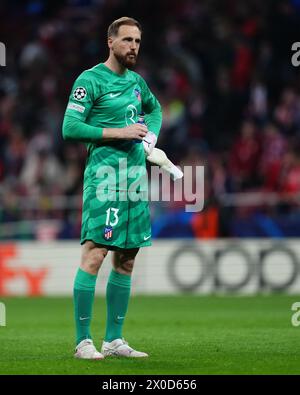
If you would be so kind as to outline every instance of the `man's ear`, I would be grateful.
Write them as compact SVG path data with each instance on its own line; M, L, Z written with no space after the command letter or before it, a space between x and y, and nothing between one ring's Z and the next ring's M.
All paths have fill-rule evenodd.
M112 37L108 37L108 42L107 40L108 46L111 50L113 42L113 38Z

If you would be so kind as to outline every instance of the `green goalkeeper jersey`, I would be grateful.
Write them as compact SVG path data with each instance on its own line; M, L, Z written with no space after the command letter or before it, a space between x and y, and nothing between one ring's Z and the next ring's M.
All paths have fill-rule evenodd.
M147 129L158 136L162 120L161 108L159 102L149 89L143 78L133 71L127 70L121 75L114 72L101 63L85 71L78 77L73 86L65 114L63 125L63 135L65 139L81 141L87 143L88 155L84 177L84 188L91 187L97 188L104 169L109 168L114 170L117 177L108 177L110 184L108 188L118 190L128 190L132 182L137 182L145 169L145 157L143 144L128 140L120 140L102 141L102 134L103 128L122 128L138 121L139 114L144 113Z

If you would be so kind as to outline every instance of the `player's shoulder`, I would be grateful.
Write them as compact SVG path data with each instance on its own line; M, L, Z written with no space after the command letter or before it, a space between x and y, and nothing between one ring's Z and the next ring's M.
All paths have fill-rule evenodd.
M134 81L143 89L145 89L147 87L147 83L146 82L142 76L136 72L131 70L128 70L129 76L130 74L130 79Z
M99 78L99 74L101 74L101 69L99 66L99 64L96 65L90 68L83 71L78 75L77 80L80 79L84 79L88 80L93 79L97 79Z
M128 70L128 74L130 78L136 80L138 82L142 81L143 83L144 81L144 80L142 76L136 72L132 70Z
M97 96L102 93L103 88L107 85L108 81L107 75L105 73L102 68L101 63L94 66L89 69L84 70L77 78L75 82L75 86L81 86L97 95Z

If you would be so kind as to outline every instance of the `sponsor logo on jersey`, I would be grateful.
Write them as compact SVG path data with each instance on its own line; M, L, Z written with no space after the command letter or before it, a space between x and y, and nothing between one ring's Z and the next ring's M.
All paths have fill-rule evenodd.
M79 112L82 113L85 111L85 107L78 104L73 103L69 103L67 107L69 109L71 109Z
M78 87L74 90L73 94L73 98L80 101L82 100L86 97L87 93L85 88L83 87Z
M141 91L139 89L135 88L134 91L134 93L138 100L141 101Z
M110 240L112 238L113 232L113 228L110 226L105 226L104 231L104 235L103 235L105 240Z

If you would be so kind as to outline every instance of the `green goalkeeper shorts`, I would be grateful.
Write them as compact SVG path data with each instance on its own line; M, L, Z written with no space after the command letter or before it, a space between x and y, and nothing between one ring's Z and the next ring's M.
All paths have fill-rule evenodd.
M81 244L88 240L90 240L97 244L108 246L108 249L128 249L142 247L151 245L151 228L149 204L148 200L136 200L136 194L134 199L130 199L126 192L110 191L105 200L101 201L96 197L96 189L92 187L88 187L84 190L83 197L82 226L81 231Z

